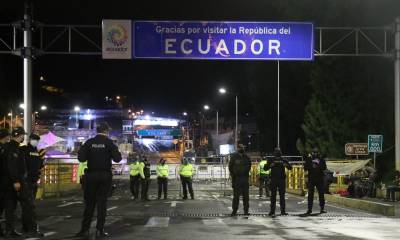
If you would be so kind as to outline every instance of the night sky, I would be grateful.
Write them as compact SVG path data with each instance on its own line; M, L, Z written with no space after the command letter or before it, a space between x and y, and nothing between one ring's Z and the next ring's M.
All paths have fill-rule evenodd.
M275 62L235 61L133 60L102 60L100 56L42 56L34 62L35 104L46 104L51 107L66 108L78 104L84 107L103 107L102 102L105 96L127 95L127 103L144 108L149 111L165 112L199 111L204 103L227 109L228 114L233 112L233 99L223 99L217 96L217 88L222 85L241 95L241 113L252 111L250 100L245 97L248 93L247 82L250 76L276 82ZM164 20L226 20L271 21L279 20L294 21L314 21L316 26L354 26L359 25L380 26L390 23L396 15L400 15L400 6L397 0L365 0L353 1L353 6L359 4L359 11L355 12L345 7L338 9L333 8L335 2L350 2L346 0L325 1L315 0L277 0L273 1L261 0L213 0L191 1L141 1L125 0L103 1L40 0L35 3L34 18L41 22L51 24L101 24L101 19ZM1 100L10 103L20 102L22 98L22 62L17 56L0 55L0 79L2 86L8 86L0 88ZM23 3L15 1L2 1L0 9L0 23L8 23L22 18ZM38 88L40 75L46 79L46 84L58 87L64 90L68 98L51 98ZM318 17L325 14L333 16L324 22L317 22Z

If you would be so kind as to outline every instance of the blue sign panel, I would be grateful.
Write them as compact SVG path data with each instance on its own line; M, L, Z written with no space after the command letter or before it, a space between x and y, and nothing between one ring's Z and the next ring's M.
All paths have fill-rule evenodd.
M133 26L134 41L133 46L133 58L174 59L222 59L289 60L299 60L310 61L314 59L314 29L312 23L294 22L219 22L185 21L136 21Z

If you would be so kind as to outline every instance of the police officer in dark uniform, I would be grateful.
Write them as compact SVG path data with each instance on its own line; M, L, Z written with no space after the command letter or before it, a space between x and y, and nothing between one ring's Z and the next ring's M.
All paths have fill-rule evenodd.
M121 155L118 148L108 136L109 131L110 129L107 123L102 123L97 126L97 136L86 141L80 149L78 153L78 160L81 162L87 162L87 173L85 174L84 195L85 207L83 219L80 232L76 236L85 238L89 237L89 231L94 211L97 204L97 216L96 237L107 237L109 234L104 231L104 227L106 215L106 209L107 199L112 183L112 161L119 163L121 160Z
M313 148L312 153L306 157L304 166L304 170L308 171L308 209L306 213L308 215L312 213L312 211L314 196L315 186L317 189L319 198L320 208L320 213L326 213L325 209L325 203L324 192L325 194L324 185L324 180L325 176L324 172L327 168L325 159L323 157L319 152L317 148Z
M27 182L27 173L24 156L24 152L21 150L20 145L24 140L26 134L24 128L18 127L13 130L11 135L12 139L5 147L5 156L6 160L5 163L6 167L5 172L5 183L6 227L6 237L18 237L22 235L15 230L15 211L17 202L19 202L22 209L22 220L26 227L27 233L29 237L41 237L44 235L39 232L36 222L36 216L31 191Z
M276 203L276 199L277 191L279 191L280 201L280 205L281 215L287 215L285 205L285 201L286 179L285 168L291 170L292 168L291 164L287 160L282 157L282 153L280 148L275 148L273 155L274 155L272 159L268 161L264 167L265 171L271 169L271 196L270 200L271 202L269 216L275 216Z
M27 184L32 196L33 204L36 197L37 192L38 188L38 180L40 179L41 171L43 164L43 160L44 156L40 154L37 148L40 137L35 134L31 134L27 145L21 147L21 151L23 152L25 160L25 164L27 172ZM25 221L23 221L23 231L28 232L29 230L27 225ZM22 216L23 220L27 218L26 216Z
M239 205L239 199L242 194L243 198L244 215L249 215L249 172L251 168L251 161L249 157L245 153L244 146L240 144L238 147L238 153L234 153L231 157L229 164L229 169L232 181L233 192L232 211L231 216L236 216Z
M25 155L25 160L27 171L27 182L29 186L29 188L32 192L33 199L36 199L36 197L38 186L38 180L40 179L41 173L41 169L43 168L44 156L40 153L39 152L37 148L40 138L39 136L35 134L31 134L29 138L29 142L26 146L22 146L21 148Z
M3 189L5 189L4 183L4 179L5 160L5 156L4 151L5 153L5 147L4 149L5 144L9 142L9 134L8 130L4 129L0 129L0 189L2 189L2 191L0 191L0 217L4 216L3 215L4 209L4 199L5 195ZM0 222L0 237L4 236L4 232L1 223Z
M150 174L151 176L150 168L150 164L145 156L142 157L142 161L140 164L145 178L141 179L141 200L144 201L149 201L148 194L149 187L150 181Z

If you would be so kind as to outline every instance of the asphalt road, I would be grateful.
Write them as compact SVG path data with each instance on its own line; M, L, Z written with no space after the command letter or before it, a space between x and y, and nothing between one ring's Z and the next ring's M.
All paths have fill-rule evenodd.
M241 216L242 204L238 216L230 217L232 196L224 196L217 189L199 190L195 192L195 200L181 200L178 191L171 191L168 200L156 200L154 181L151 186L150 202L131 201L127 180L119 180L117 186L118 188L110 199L108 205L108 215L106 223L106 230L112 235L111 239L202 239L206 240L215 239L363 239L397 239L400 235L400 220L396 218L389 218L335 206L328 203L327 208L328 213L306 217L301 215L306 211L307 206L304 198L287 194L286 199L289 216L268 217L269 207L269 202L267 198L259 199L254 190L251 196L250 209L251 216ZM45 233L45 239L75 239L74 234L79 231L83 208L82 194L78 193L60 198L37 201L37 210L41 231ZM173 182L170 189L180 189ZM317 202L315 202L316 212L319 211ZM91 226L95 227L95 218ZM96 229L92 228L92 235ZM199 187L196 189L208 189ZM277 213L281 212L277 207Z

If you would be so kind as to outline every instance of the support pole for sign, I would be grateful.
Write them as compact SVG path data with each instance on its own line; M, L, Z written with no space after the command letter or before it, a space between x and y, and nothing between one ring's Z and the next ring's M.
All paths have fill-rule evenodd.
M397 17L395 21L395 60L394 64L395 72L395 156L396 170L400 170L400 17Z
M27 134L31 134L32 128L32 37L31 22L32 24L31 15L31 6L30 1L25 1L24 27L23 31L24 41L24 45L25 53L23 57L23 65L24 87L24 128Z
M374 169L376 169L376 152L374 152Z
M217 109L216 114L216 151L218 155L219 153L219 140L218 142L219 134L219 112Z
M280 148L280 63L278 59L277 64L277 147Z

